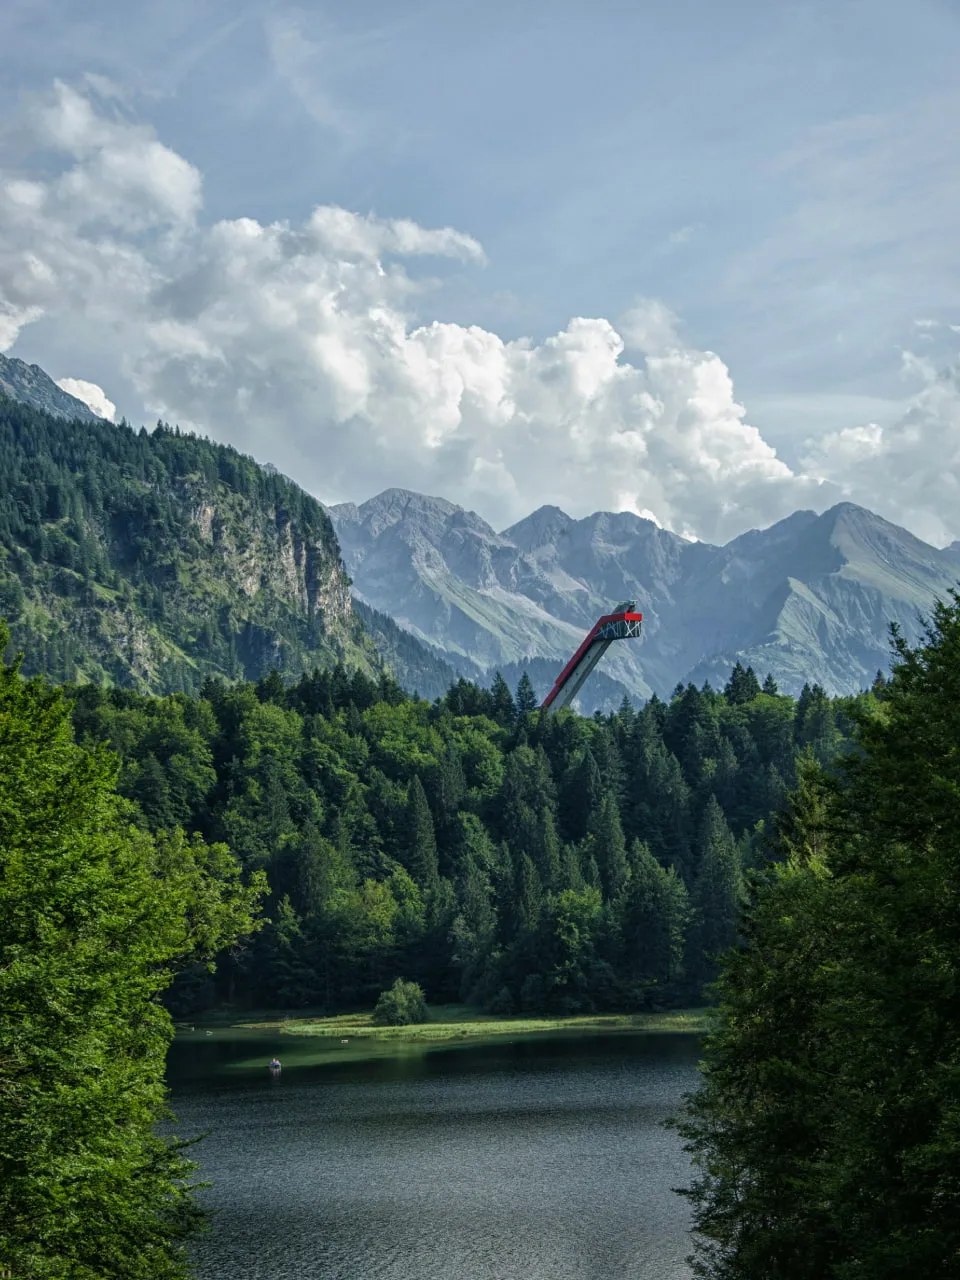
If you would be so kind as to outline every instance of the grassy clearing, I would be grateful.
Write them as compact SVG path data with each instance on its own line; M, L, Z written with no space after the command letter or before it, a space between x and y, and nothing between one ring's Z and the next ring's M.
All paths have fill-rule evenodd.
M430 1006L430 1022L410 1026L386 1027L374 1025L371 1014L343 1014L325 1017L270 1016L261 1021L244 1020L244 1027L251 1030L273 1031L283 1035L308 1036L348 1042L356 1039L399 1043L436 1043L504 1037L521 1037L572 1032L680 1032L701 1033L708 1029L710 1010L693 1009L656 1013L621 1014L530 1018L489 1016L467 1006L449 1006Z

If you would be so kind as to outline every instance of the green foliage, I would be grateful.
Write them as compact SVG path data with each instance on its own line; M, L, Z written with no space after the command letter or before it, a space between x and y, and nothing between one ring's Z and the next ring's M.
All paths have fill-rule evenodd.
M391 987L380 994L373 1012L374 1024L386 1026L403 1026L428 1022L428 1014L422 988L416 983L397 978Z
M924 645L912 651L897 638L892 679L882 687L882 696L845 709L808 690L798 706L798 737L807 749L791 810L779 824L779 861L754 881L740 948L727 956L719 985L721 1020L707 1047L705 1077L681 1124L699 1171L691 1193L700 1240L696 1274L722 1280L884 1280L955 1274L960 1253L960 1109L957 1102L960 1077L960 937L957 920L960 866L960 595L936 607ZM856 723L857 748L830 779L816 757L837 730L839 709Z
M206 681L199 696L153 697L85 685L72 691L74 720L82 742L108 744L121 758L119 786L143 827L156 832L181 826L229 849L246 874L263 868L269 881L268 925L245 951L220 956L214 982L185 975L169 995L170 1006L185 1014L224 1001L252 1006L348 1008L370 1003L402 971L443 1001L460 999L488 1007L507 991L511 1007L546 1011L659 1007L697 1000L714 973L714 957L736 939L744 871L762 861L765 825L795 779L798 748L810 756L842 740L855 712L855 699L826 703L834 736L809 735L812 714L789 698L760 692L749 702L732 703L722 694L685 688L673 699L586 720L568 712L547 718L518 709L504 682L498 696L461 680L433 705L404 696L394 681L333 666L290 682L270 674L254 685Z
M178 1142L158 1135L154 1125L164 1114L164 1064L172 1023L157 999L178 967L204 963L251 928L251 912L262 886L256 875L243 884L239 866L224 846L186 837L178 828L154 837L132 825L130 809L116 794L117 761L104 750L75 745L68 701L40 680L24 681L15 665L0 668L0 1265L17 1274L51 1278L176 1277L187 1274L181 1244L197 1226L199 1216L188 1191L191 1166ZM0 649L8 639L0 626Z
M539 701L528 673L524 671L518 683L515 702L517 713L521 716L534 712L539 707Z

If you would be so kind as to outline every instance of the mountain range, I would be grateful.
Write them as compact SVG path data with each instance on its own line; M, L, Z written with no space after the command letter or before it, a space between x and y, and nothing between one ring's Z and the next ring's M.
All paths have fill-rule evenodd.
M291 674L338 659L375 671L387 664L407 688L435 698L460 676L488 684L498 669L512 685L526 670L541 697L596 618L620 600L635 599L644 615L643 640L614 645L578 702L582 712L612 708L624 697L668 696L679 682L723 684L736 661L773 676L784 693L818 682L830 693L852 693L868 685L889 660L889 624L896 621L909 642L920 638L923 614L960 579L960 541L938 550L861 506L842 503L821 514L802 510L764 530L750 531L722 546L691 542L629 512L600 512L578 519L547 505L499 533L475 513L442 498L392 488L361 504L322 505L287 478L227 448L168 429L138 432L103 421L34 365L0 356L0 613L13 623L14 642L28 648L28 666L59 679L92 678L158 691L195 688L209 674L254 678L275 666Z
M889 625L896 621L910 642L920 637L923 616L960 578L960 542L939 550L862 507L844 502L821 514L801 510L767 529L750 531L723 546L688 541L635 514L600 512L578 520L548 505L499 533L476 514L443 499L391 488L360 505L340 504L329 508L355 594L453 662L468 661L487 671L536 659L565 660L598 616L620 600L635 599L644 615L644 640L615 646L604 660L603 672L634 697L668 696L678 682L723 684L736 661L773 676L783 691L797 693L804 683L819 683L830 693L851 693L868 686L889 660Z

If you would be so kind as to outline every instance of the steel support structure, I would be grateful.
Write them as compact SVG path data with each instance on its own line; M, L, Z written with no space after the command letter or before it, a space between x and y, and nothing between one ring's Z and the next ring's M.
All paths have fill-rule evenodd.
M607 650L614 641L640 638L641 632L642 614L638 612L634 601L626 601L617 606L615 611L598 619L573 656L563 669L541 705L541 710L548 712L557 711L569 705L576 696Z

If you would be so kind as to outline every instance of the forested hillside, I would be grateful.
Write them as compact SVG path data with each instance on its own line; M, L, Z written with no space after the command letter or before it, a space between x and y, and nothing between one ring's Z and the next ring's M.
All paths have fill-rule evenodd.
M208 674L231 679L257 678L276 668L295 675L343 658L360 667L378 662L350 608L349 585L329 519L320 504L291 482L229 448L159 425L152 433L100 421L66 421L0 396L0 616L9 619L13 646L25 650L25 671L42 673L56 681L87 679L158 692L198 689Z
M846 739L853 699L830 700L816 687L794 701L737 667L723 693L689 686L636 712L627 702L616 714L585 719L569 713L541 719L529 681L521 680L515 698L501 679L488 691L461 680L436 704L411 699L389 678L372 679L339 667L286 684L275 674L255 685L207 681L198 697L155 698L89 686L74 690L74 720L82 742L107 742L123 758L119 785L150 830L181 827L227 844L246 872L265 868L270 886L267 927L244 952L222 957L216 979L199 969L175 988L175 1006L182 1014L224 1000L249 1005L344 1007L368 1003L398 975L421 982L431 1001L462 999L495 1010L581 1011L665 1005L698 998L713 970L711 957L734 939L745 871L760 858L768 822L795 781L798 752L829 762Z

